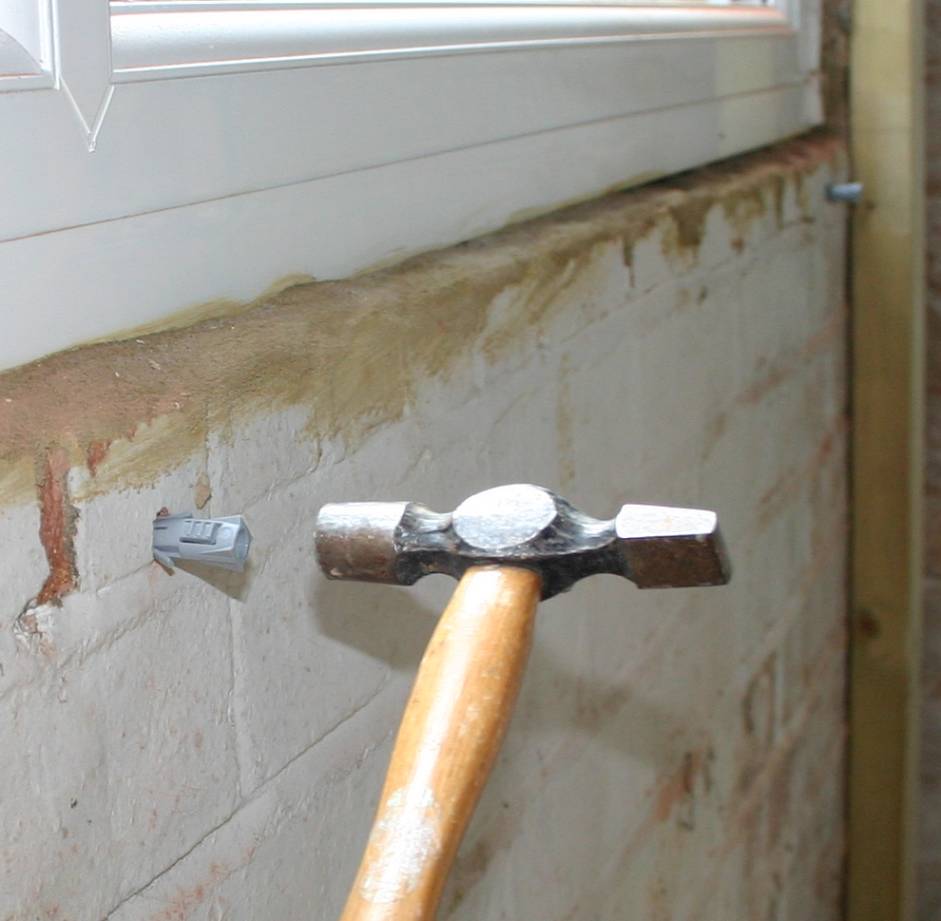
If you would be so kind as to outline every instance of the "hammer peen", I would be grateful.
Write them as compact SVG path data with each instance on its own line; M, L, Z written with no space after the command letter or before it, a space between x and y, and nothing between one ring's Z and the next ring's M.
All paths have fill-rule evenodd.
M642 588L710 586L727 583L731 572L714 512L627 504L609 521L594 520L545 488L521 484L494 488L469 497L452 513L436 513L414 502L362 502L329 504L322 508L317 518L316 545L318 560L327 577L409 585L427 573L447 573L461 580L425 651L400 727L370 838L340 921L433 921L448 872L498 750L516 698L530 647L537 603L568 589L579 579L598 573L620 574Z

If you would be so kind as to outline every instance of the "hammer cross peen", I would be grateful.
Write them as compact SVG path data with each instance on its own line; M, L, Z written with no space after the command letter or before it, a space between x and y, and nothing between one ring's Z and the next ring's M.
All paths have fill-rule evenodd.
M566 590L583 577L599 573L620 574L642 588L710 586L727 583L731 572L714 512L627 504L608 522L589 517L549 490L528 484L496 487L469 497L452 513L436 513L414 502L356 502L325 505L318 514L316 536L317 557L326 577L409 585L427 573L447 573L460 580L423 657L399 730L370 838L341 921L432 921L451 864L496 755L510 717L529 652L537 603Z

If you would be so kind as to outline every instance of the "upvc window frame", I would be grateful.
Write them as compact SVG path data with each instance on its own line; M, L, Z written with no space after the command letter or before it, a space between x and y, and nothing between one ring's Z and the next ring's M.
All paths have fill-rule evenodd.
M0 367L165 316L179 308L218 297L251 298L288 273L336 278L411 252L460 241L533 212L695 166L798 133L822 121L819 84L819 0L779 0L763 5L688 3L633 5L546 1L437 3L432 0L309 3L304 0L114 0L0 0L0 196L0 270L16 344L0 346ZM30 278L28 259L85 260L86 274L64 267ZM17 318L17 304L31 303L31 319ZM42 336L34 333L36 311L45 319ZM144 300L128 289L150 291Z
M767 3L611 3L565 2L561 0L480 0L476 2L442 2L438 0L326 0L315 5L303 0L277 2L200 0L165 2L158 0L112 0L113 78L118 82L377 60L633 42L644 40L745 36L760 32L791 32L797 29L796 3L780 0Z

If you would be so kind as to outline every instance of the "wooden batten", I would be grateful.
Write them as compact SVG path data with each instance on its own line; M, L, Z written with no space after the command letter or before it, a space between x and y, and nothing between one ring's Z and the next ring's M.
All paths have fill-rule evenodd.
M849 768L848 917L851 921L910 921L914 911L915 797L917 786L918 696L922 561L923 371L924 327L922 77L923 6L919 0L855 0L851 58L851 131L855 176L865 184L865 200L854 210L852 255L853 325L853 510Z

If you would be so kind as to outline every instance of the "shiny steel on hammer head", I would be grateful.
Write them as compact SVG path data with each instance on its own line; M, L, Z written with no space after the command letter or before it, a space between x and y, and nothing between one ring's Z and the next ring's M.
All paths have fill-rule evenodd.
M535 569L542 577L544 599L554 596L588 575L605 572L625 576L641 588L709 586L727 583L731 571L715 513L709 511L626 504L612 520L598 520L586 515L547 489L523 483L493 488L469 497L452 513L436 513L414 502L357 502L328 504L321 509L316 523L316 549L319 562L327 577L408 585L428 573L446 573L458 578L472 565L509 565Z

